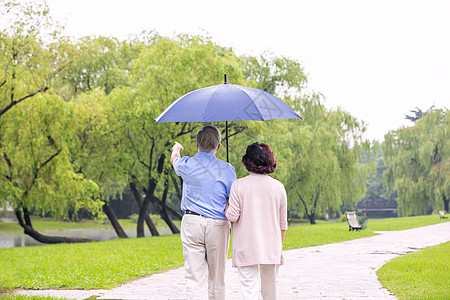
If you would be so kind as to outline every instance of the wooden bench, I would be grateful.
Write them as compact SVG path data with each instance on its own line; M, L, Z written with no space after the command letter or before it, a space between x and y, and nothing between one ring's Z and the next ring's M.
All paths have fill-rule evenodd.
M448 219L447 215L446 217L445 215L445 211L439 211L440 219Z
M347 212L346 214L349 227L349 231L357 230L361 230L362 228L362 227L358 222L357 218L356 217L356 213L354 212Z

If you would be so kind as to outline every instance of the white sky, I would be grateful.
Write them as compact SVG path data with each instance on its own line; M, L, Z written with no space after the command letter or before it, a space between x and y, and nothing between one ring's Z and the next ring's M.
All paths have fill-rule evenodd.
M325 105L330 108L339 106L368 124L367 138L382 141L384 133L410 123L403 116L416 107L426 110L432 105L450 108L450 1L444 0L352 0L248 1L242 0L214 1L158 0L48 0L52 16L66 24L66 33L73 36L98 35L114 36L123 39L131 34L154 29L161 35L170 36L179 33L187 33L209 35L213 41L223 46L233 47L237 54L257 55L266 50L297 60L302 64L309 79L309 88L326 96Z

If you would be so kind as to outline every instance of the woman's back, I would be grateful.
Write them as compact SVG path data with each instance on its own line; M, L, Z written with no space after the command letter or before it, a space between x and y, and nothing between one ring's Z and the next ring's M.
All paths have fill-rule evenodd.
M283 184L267 175L252 173L248 176L240 179L234 182L232 188L230 196L230 204L227 213L227 218L234 223L233 236L233 266L242 266L258 264L281 264L282 243L281 238L281 230L287 230L286 201L286 193Z

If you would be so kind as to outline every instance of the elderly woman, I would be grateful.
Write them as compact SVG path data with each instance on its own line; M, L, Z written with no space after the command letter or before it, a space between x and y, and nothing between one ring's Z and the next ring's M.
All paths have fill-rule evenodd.
M252 143L247 149L242 161L250 175L235 181L231 188L229 203L226 212L226 217L234 223L232 241L232 266L238 268L238 276L242 294L245 299L258 299L259 290L260 286L263 299L276 299L276 279L279 265L283 264L282 251L282 245L288 225L287 220L287 198L285 189L282 183L267 175L275 171L277 164L274 154L269 145L261 143Z

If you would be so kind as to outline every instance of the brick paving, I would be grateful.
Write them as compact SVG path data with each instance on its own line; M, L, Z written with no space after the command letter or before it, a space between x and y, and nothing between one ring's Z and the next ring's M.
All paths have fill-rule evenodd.
M450 222L444 222L439 224L409 230L382 232L376 236L327 245L284 251L285 265L280 268L277 284L279 299L397 299L382 287L376 276L376 270L392 258L445 242L450 241ZM19 294L36 295L46 295L69 299L81 300L86 299L108 299L141 300L147 299L164 300L184 299L184 267L174 270L140 279L110 290L55 290L33 291L20 291ZM230 259L227 266L226 280L227 286L227 299L241 299L238 285L236 269L231 267Z

